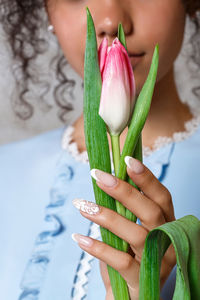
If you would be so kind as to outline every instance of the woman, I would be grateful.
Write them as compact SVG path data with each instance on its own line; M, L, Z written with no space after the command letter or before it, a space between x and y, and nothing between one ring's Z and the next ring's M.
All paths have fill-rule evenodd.
M8 272L3 281L4 298L35 299L82 299L87 296L87 299L113 299L105 264L110 264L121 273L128 283L131 299L138 299L138 282L140 262L145 239L149 230L187 214L194 214L200 219L198 195L198 163L200 159L198 148L200 131L199 126L199 117L194 117L188 106L183 104L180 100L174 80L173 63L181 48L187 14L194 18L198 31L200 26L197 12L200 8L198 1L165 0L139 1L98 1L49 0L47 3L31 1L19 3L15 2L13 16L10 2L3 3L8 18L4 28L12 27L13 36L18 32L17 21L24 37L28 36L31 46L35 43L40 10L45 4L51 26L67 60L77 73L83 77L84 54L86 33L86 20L85 5L89 7L95 23L98 46L105 36L110 44L117 34L118 23L122 23L125 31L128 51L132 63L138 95L147 75L155 44L160 43L160 59L157 82L149 115L143 131L143 146L153 150L159 136L172 138L169 143L144 158L144 166L135 160L127 158L128 172L133 181L140 187L144 194L139 193L124 182L117 180L110 175L94 170L92 174L100 188L121 202L140 218L142 226L132 224L110 210L79 200L74 201L75 206L85 211L80 214L72 208L72 201L75 197L93 201L93 195L88 164L83 164L73 159L70 149L74 142L80 154L85 155L83 120L82 115L76 122L73 127L69 127L63 138L63 147L69 151L63 151L59 159L58 141L64 129L39 136L28 141L1 147L1 178L5 183L1 190L2 196L2 209L4 213L2 238L5 246L1 251L4 264L2 271ZM99 234L95 223L105 227L130 243L130 253L122 253L96 240ZM162 266L161 282L163 286L175 264L173 249L169 248ZM105 293L98 271L97 261L90 267L91 257L87 253L101 259L101 273L105 286ZM70 239L72 232L81 232L91 238L76 234L72 236L86 252L82 252ZM185 140L177 144L173 134L177 132L183 132ZM170 299L168 292L173 292L173 288L168 286L163 292L163 299ZM19 56L24 57L23 48L11 43ZM86 213L88 206L99 213L91 215ZM42 211L46 204L45 221L42 225ZM186 123L193 127L193 131L185 129ZM23 65L27 73L27 55ZM126 135L126 129L122 135L122 146ZM47 195L50 188L50 202L47 201ZM190 150L190 158L185 159ZM55 171L53 167L58 159ZM86 219L95 222L89 224ZM169 278L169 285L174 280ZM55 179L51 188L53 175ZM11 23L15 23L15 31ZM36 52L41 51L35 46ZM9 289L6 285L14 287Z

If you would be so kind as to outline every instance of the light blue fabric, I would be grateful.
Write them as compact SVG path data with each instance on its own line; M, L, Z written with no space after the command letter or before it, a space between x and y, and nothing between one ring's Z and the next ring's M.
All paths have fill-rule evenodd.
M1 213L0 230L0 299L11 300L15 299L38 300L62 300L77 299L100 300L105 299L105 292L99 269L98 260L92 258L82 251L70 237L73 232L92 235L97 233L93 224L81 216L79 212L72 206L72 199L79 197L94 201L89 169L89 165L76 161L67 151L61 150L60 141L65 128L61 128L24 141L7 145L0 147L0 209ZM190 214L200 217L199 182L200 154L200 127L194 134L182 142L169 144L149 156L144 158L144 162L171 192L177 218ZM164 299L170 300L165 291ZM170 291L168 286L166 291Z

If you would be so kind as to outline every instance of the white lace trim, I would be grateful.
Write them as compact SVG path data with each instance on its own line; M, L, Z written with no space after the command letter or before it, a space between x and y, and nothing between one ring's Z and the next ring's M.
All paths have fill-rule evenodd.
M198 116L195 116L190 120L186 122L185 121L184 128L185 126L185 131L181 132L176 132L171 136L173 137L159 136L157 137L152 148L148 147L143 147L143 154L144 156L148 156L159 149L172 143L175 142L177 143L187 139L189 137L193 135L194 133L198 128L200 124L200 115L196 115Z
M194 115L194 117L190 120L186 122L185 121L184 128L185 126L185 131L181 132L175 132L172 137L160 136L157 137L152 148L148 147L143 147L143 154L144 156L148 156L152 154L152 153L165 146L174 142L180 142L186 139L192 135L197 129L200 124L200 115ZM79 152L76 142L72 142L72 134L74 131L74 127L72 126L68 126L65 131L62 138L62 148L70 153L74 159L80 162L84 163L88 163L88 158L87 151Z
M72 142L72 135L74 131L74 127L72 126L68 126L64 132L62 139L61 146L62 144L62 149L63 149L69 152L72 156L74 158L78 161L85 163L89 162L88 161L88 158L87 151L79 152L77 145L75 142Z
M76 279L76 281L73 286L74 291L73 292L72 300L83 300L87 294L88 274L91 270L92 266L91 263L94 259L94 257L88 253L84 251L84 255L82 259L80 260L78 270L75 275ZM95 223L91 223L90 228L90 232L89 236L94 239L99 239L101 238L100 231L100 226Z

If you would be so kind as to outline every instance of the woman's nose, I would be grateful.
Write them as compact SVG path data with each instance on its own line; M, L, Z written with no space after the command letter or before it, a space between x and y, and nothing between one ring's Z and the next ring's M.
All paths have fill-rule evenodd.
M90 9L92 14L96 30L97 38L98 40L102 40L102 38L107 37L108 41L110 45L113 39L113 38L117 36L119 23L122 23L124 30L126 36L130 35L133 29L133 26L131 18L125 7L125 3L123 3L127 1L121 0L95 0L93 5Z

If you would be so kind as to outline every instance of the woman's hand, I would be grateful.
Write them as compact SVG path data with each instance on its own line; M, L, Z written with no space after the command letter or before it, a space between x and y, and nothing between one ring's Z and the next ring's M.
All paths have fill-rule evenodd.
M107 173L97 170L92 170L91 173L97 184L102 190L120 202L140 219L141 225L136 224L115 212L105 207L99 206L94 203L79 199L75 199L73 202L76 207L80 209L81 214L88 219L96 223L112 232L119 237L129 243L130 247L128 253L117 250L110 246L100 241L80 235L74 234L73 237L78 243L81 248L102 261L101 267L101 271L107 293L106 299L112 300L112 294L105 263L117 270L126 281L128 285L131 299L138 299L139 293L139 271L142 254L146 237L149 231L167 222L175 220L173 206L171 196L169 192L158 180L151 172L150 170L137 160L127 156L126 161L128 167L127 172L132 181L140 188L141 192L129 184ZM175 264L175 255L172 247L169 247L163 259L161 270L161 285L164 283Z

